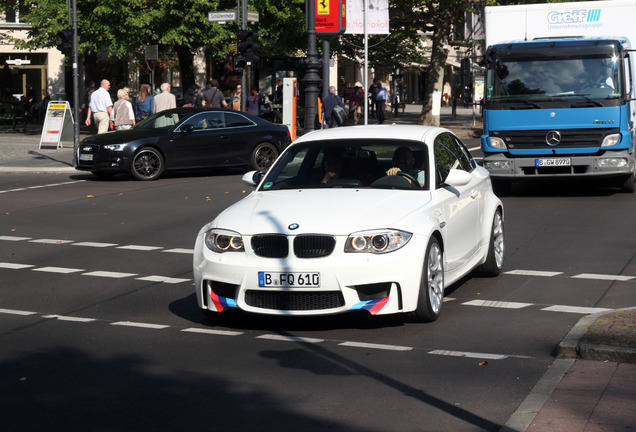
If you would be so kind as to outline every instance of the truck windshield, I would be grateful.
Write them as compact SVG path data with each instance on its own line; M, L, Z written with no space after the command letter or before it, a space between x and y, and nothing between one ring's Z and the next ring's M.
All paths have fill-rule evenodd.
M507 44L493 47L489 50L486 83L486 102L488 108L515 109L537 109L549 107L583 107L617 105L622 95L622 63L618 44L608 43L599 45L597 40L595 44L555 43L547 42L512 45Z

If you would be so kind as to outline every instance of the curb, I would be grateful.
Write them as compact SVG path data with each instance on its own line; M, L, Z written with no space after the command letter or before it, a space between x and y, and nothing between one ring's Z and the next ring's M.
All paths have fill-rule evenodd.
M636 363L636 350L632 348L627 348L604 345L579 343L596 320L606 315L618 312L636 310L636 307L630 307L592 314L580 319L568 334L562 339L557 348L557 353L556 357L559 359L570 358L574 359L579 358L587 360L608 361L623 363Z
M580 342L597 319L606 315L618 312L636 310L636 306L591 314L581 318L562 340L557 347L556 359L513 414L499 432L523 432L528 428L533 420L576 359L630 363L636 363L636 349L592 344L581 344Z

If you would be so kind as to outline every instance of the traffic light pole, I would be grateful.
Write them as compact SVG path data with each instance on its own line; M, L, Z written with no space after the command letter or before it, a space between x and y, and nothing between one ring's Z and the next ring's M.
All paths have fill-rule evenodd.
M246 69L248 68L243 68L241 75L241 89L240 110L245 112L246 106L247 94L251 91L247 88ZM241 22L240 29L244 31L247 27L247 0L238 0L237 10L240 10L240 14Z
M79 144L80 134L80 124L79 93L79 83L78 60L78 47L77 14L77 7L76 0L73 0L72 4L73 14L73 61L72 65L73 75L73 89L74 121L74 150L73 163L76 167L76 157Z

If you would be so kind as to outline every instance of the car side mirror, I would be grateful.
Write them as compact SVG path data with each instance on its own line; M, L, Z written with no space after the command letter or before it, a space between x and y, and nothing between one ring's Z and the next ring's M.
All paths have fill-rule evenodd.
M471 174L463 170L455 169L450 169L444 181L445 184L454 187L463 186L469 183L472 179Z
M182 133L188 134L192 132L194 130L194 126L192 124L188 123L188 124L183 125L180 129Z
M255 187L259 184L263 177L265 173L266 172L258 171L250 171L243 175L242 180L242 182L248 186Z

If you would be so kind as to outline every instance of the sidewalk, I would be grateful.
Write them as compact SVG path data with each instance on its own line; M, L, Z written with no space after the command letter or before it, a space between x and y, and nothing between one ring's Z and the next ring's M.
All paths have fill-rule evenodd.
M632 430L636 428L636 308L591 315L583 318L559 344L557 357L549 369L501 430L507 432L571 432L618 431ZM26 132L16 132L3 125L0 129L0 172L76 172L72 165L73 153L73 143L64 143L64 148L57 149L53 146L39 148L41 125L29 125ZM440 119L441 126L449 129L462 139L477 138L482 134L481 117L478 109L458 107L454 116L450 107L442 107ZM388 115L385 124L417 124L422 106L412 104L399 111L398 116ZM91 130L81 130L80 139L90 135ZM378 123L375 119L370 118L368 124Z

